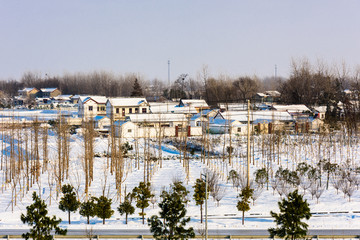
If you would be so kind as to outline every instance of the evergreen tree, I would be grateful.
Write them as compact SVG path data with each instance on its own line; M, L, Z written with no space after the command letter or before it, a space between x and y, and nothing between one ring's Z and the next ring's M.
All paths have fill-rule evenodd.
M185 205L187 201L182 194L185 192L181 190L186 187L181 188L182 184L177 182L177 187L173 186L173 187L169 192L163 191L161 196L162 198L162 202L158 204L161 210L159 213L161 217L154 215L148 220L148 225L150 226L150 230L155 238L156 239L186 239L190 238L195 237L194 228L185 229L186 224L190 221L190 217L185 217L186 213ZM180 189L180 191L176 191L176 189Z
M244 218L245 212L250 210L250 198L252 197L253 193L253 189L249 188L250 187L245 187L241 192L239 195L239 198L242 199L238 201L237 206L238 211L242 211L242 225L244 225Z
M91 223L90 222L90 217L92 217L96 216L96 214L95 209L96 205L94 201L94 198L92 198L89 200L84 202L80 205L80 209L79 211L80 215L86 217L87 219L87 224Z
M44 201L39 198L35 191L32 196L34 203L26 207L27 211L26 215L21 214L21 221L24 223L28 223L32 228L29 233L22 234L22 238L29 239L31 238L35 240L50 240L54 239L51 233L52 230L55 230L55 234L66 235L67 231L66 229L62 229L58 226L62 219L58 219L54 216L51 218L47 216L48 212L47 210L47 206Z
M76 193L74 192L74 188L69 184L67 184L62 186L62 192L64 195L61 199L59 203L59 209L63 211L67 211L68 213L68 221L70 225L71 223L70 216L70 212L76 212L80 205L80 203L77 199L76 197Z
M150 184L149 182L145 184L144 182L140 182L138 187L133 188L132 197L136 199L136 207L141 209L142 210L140 214L139 212L139 215L142 216L142 221L144 225L144 218L146 214L145 212L144 214L144 209L148 207L150 198L154 196L151 192L150 188Z
M103 219L103 224L105 224L105 219L107 219L111 217L113 215L114 211L111 209L112 199L108 199L108 198L104 196L100 196L99 198L94 198L97 202L96 201L95 210L96 216L102 219Z
M278 202L280 213L278 214L271 211L271 216L275 218L275 222L280 227L274 228L269 228L268 230L271 238L278 236L282 238L291 239L298 239L306 237L307 229L308 225L300 220L304 218L308 220L311 216L309 205L306 200L304 201L302 196L298 194L297 189L293 192L288 194L287 199L283 199L282 202Z
M139 83L137 78L136 77L133 87L133 91L131 93L131 97L136 97L143 96L142 89Z
M203 220L203 205L206 199L206 184L204 180L200 179L196 179L196 182L194 186L193 185L194 191L194 195L193 195L196 205L200 205L201 221L202 224Z
M175 181L172 186L172 190L175 192L176 192L180 195L182 200L183 200L186 205L187 201L188 203L187 196L189 193L189 192L186 188L182 183L181 181Z
M126 218L126 225L128 222L128 215L132 215L135 211L135 208L132 206L131 201L131 196L129 193L125 198L123 203L120 204L118 208L118 210L121 215L125 214Z

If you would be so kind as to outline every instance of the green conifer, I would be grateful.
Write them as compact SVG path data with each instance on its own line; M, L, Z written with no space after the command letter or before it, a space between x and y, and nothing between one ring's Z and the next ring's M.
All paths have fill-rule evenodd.
M149 182L145 184L144 182L140 182L138 187L133 188L132 197L136 199L136 207L141 209L141 213L138 214L141 216L142 216L142 223L144 224L145 217L146 213L145 214L144 209L148 207L150 198L154 196L151 192L150 188L150 184Z
M51 218L47 216L48 212L47 210L47 206L44 201L39 198L35 191L32 196L34 203L26 207L27 211L26 215L21 214L21 222L26 223L32 227L28 233L22 234L22 237L26 239L30 239L30 238L38 240L50 240L54 239L53 235L50 231L55 230L55 234L66 235L67 231L66 229L62 229L58 226L62 220L58 219L54 216Z
M193 228L185 229L186 224L190 221L190 217L185 217L186 213L185 203L188 201L184 199L183 193L187 192L185 187L179 181L169 192L163 191L161 196L162 198L162 202L158 204L161 210L159 213L160 216L153 215L148 221L148 225L150 226L150 230L155 238L156 239L186 239L191 238L195 236L194 230Z
M103 219L103 224L105 224L105 219L107 219L111 217L114 213L114 212L111 208L112 199L108 199L108 198L104 196L100 196L99 198L93 198L97 201L95 206L95 210L96 216L102 219Z
M92 217L96 216L95 207L96 206L94 200L94 198L92 198L89 200L84 202L80 205L80 209L79 211L80 215L86 217L87 219L87 224L91 223L90 222L90 217Z
M77 199L76 197L76 193L74 192L74 188L69 184L67 184L62 186L62 193L64 194L59 203L59 209L63 211L67 211L68 213L68 221L70 225L71 223L70 216L70 212L76 212L80 205L80 203Z
M126 218L126 225L128 222L128 215L132 215L135 211L135 208L132 206L131 201L131 196L129 193L125 198L124 202L119 205L118 210L121 215L125 214Z
M249 188L250 187L245 187L241 192L239 195L239 198L242 199L238 201L237 206L238 211L242 211L242 225L244 225L244 218L245 212L250 210L250 198L252 197L253 193L253 189Z
M193 195L196 205L200 205L201 221L202 224L203 220L203 205L206 199L206 184L204 180L200 179L196 179L196 182L194 186L193 185L194 191L194 195Z
M274 228L269 228L268 230L271 238L278 236L281 238L292 239L300 239L305 237L307 233L307 229L308 225L300 220L304 218L308 220L311 216L309 205L306 199L304 202L302 195L299 195L297 189L293 192L288 194L287 199L283 199L282 202L278 202L280 213L278 214L271 211L270 213L273 218L274 216L276 224L280 227Z

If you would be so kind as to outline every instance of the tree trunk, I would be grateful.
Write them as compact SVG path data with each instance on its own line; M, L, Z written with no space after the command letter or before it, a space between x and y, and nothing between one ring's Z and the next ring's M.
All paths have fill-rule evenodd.
M91 224L89 222L89 216L87 216L87 224Z
M245 211L243 211L242 214L242 225L244 225L244 215Z
M105 223L105 218L103 218L103 226Z
M126 212L126 225L128 222L128 214Z
M71 224L70 215L70 211L68 211L68 220L69 224Z
M203 213L202 215L203 209L202 204L200 205L201 219L201 223L203 223Z
M144 209L142 209L142 222L144 225Z

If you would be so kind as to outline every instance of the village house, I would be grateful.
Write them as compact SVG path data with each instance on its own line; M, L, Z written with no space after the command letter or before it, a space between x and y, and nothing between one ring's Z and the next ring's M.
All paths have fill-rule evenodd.
M250 111L250 123L257 127L257 131L260 133L271 133L274 131L289 131L293 130L294 126L294 120L292 116L288 112L284 111L264 110L266 111ZM215 119L223 119L234 120L238 121L242 124L247 124L248 120L248 111L227 111L225 112L220 112L216 114Z
M198 112L204 111L202 110L210 109L210 108L206 102L205 100L201 99L181 99L179 103L179 107L189 107L196 108L194 109Z
M279 102L281 96L280 92L274 90L272 91L266 91L263 93L257 93L253 96L253 100L258 103L262 103L265 102L270 103L274 103Z
M36 98L36 97L39 92L40 91L36 88L30 87L31 88L26 88L19 90L18 91L18 97L25 99L26 98Z
M208 126L209 119L215 116L219 110L213 110L207 109L209 110L203 110L203 111L192 116L190 120L190 125L193 127L198 126L196 127L203 126Z
M128 114L125 121L121 122L117 121L119 126L121 126L120 131L121 136L126 137L150 137L154 138L163 137L198 136L202 135L202 127L192 127L190 126L188 117L184 114ZM131 122L131 124L127 123Z
M292 105L273 105L273 108L278 111L283 112L288 112L296 121L298 117L299 118L312 117L313 115L312 111L306 106L303 104L296 104Z
M123 97L125 98L111 98L107 100L106 105L106 116L109 118L115 120L113 121L120 120L125 120L126 116L130 114L147 114L150 112L149 109L149 105L145 98L127 98Z
M221 118L216 119L211 117L209 120L209 132L212 134L226 134L230 133L234 135L246 135L247 133L247 124L243 124L236 120L219 119Z
M107 98L103 96L81 96L78 105L78 113L79 117L86 120L92 118L96 116L105 116L106 114L106 104Z
M61 95L61 91L57 88L41 88L37 95L37 97L42 98L53 98L58 96Z

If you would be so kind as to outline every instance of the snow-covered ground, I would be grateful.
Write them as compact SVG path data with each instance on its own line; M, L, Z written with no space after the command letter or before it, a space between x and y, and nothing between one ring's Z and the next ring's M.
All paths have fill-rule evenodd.
M192 199L194 181L208 168L219 173L220 177L220 184L225 187L226 193L218 207L210 195L208 203L209 229L266 229L275 225L270 217L270 211L278 211L277 202L282 199L270 186L268 191L264 186L259 197L245 215L245 225L241 225L241 213L236 208L239 192L227 179L228 172L233 169L244 175L246 171L246 163L245 159L246 145L244 138L234 137L231 142L234 150L230 165L227 157L224 161L220 155L211 157L209 164L202 162L199 152L189 159L189 170L187 175L179 154L170 141L163 143L162 150L163 161L162 168L154 164L151 179L151 184L156 197L156 203L145 210L147 218L158 213L159 195L164 188L168 188L174 179L181 179L190 193L190 201L187 207L187 213L191 218L189 225L197 229L202 228L200 221L200 209ZM354 165L359 162L359 145L357 139L349 144L346 137L342 138L339 134L330 140L322 139L319 146L319 136L283 136L280 143L273 146L273 155L261 150L269 143L267 136L256 136L252 149L252 162L250 167L251 177L256 169L266 166L271 166L273 175L280 164L284 168L294 169L297 163L304 161L314 165L319 158L324 158L340 164L349 158ZM24 188L17 184L16 199L16 206L12 207L12 184L4 182L5 166L0 172L0 229L27 228L20 220L20 215L26 211L26 206L32 203L31 195L33 191L37 191L48 205L49 214L59 216L63 221L62 226L70 229L87 228L86 219L77 212L71 214L72 226L67 225L67 213L59 210L58 205L59 198L56 197L54 182L50 180L49 171L42 173L39 183L35 183L28 192L24 192ZM304 196L310 205L313 216L308 222L310 229L360 229L360 191L356 190L350 200L340 191L338 193L330 183L329 189L324 191L319 200L313 199L307 190ZM148 228L147 224L143 225L139 214L139 208L133 215L129 216L129 223L125 225L125 217L120 215L116 210L119 204L115 187L114 176L110 174L107 164L107 157L96 157L94 163L94 180L91 184L89 192L93 196L100 196L105 190L105 195L113 199L112 209L116 212L103 226L102 220L95 217L91 219L91 225L97 229L117 228L132 229ZM79 189L79 199L84 200L84 179L83 168L84 144L81 135L71 135L69 177L63 183L69 183ZM138 138L140 158L140 167L138 168L133 158L126 158L125 165L127 174L122 189L129 192L143 180L144 172L142 158L144 141ZM48 138L49 159L55 164L57 157L56 133L51 133ZM222 135L212 136L214 143L212 147L213 152L223 153L224 141L228 147L229 138ZM95 139L95 153L103 153L108 151L109 139L100 137ZM9 145L8 139L2 136L0 140L2 149L2 162L7 157ZM158 147L156 141L151 141L150 150L154 156L158 156ZM135 145L135 139L126 139L131 145ZM132 150L129 155L134 155L136 150ZM50 186L53 192L50 201ZM324 174L323 182L327 181ZM3 134L9 133L4 129Z

